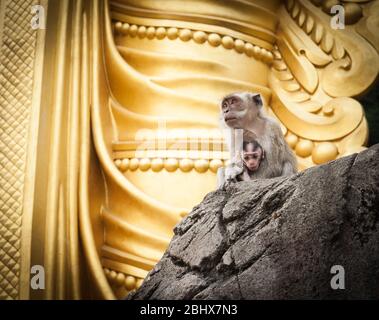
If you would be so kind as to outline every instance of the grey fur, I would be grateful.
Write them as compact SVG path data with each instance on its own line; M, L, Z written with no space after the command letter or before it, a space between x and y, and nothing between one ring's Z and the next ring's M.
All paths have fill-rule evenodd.
M279 124L273 119L264 114L262 104L255 104L260 100L256 98L257 94L242 92L244 93L234 93L226 97L237 96L242 99L248 109L246 113L238 113L240 121L233 127L228 126L225 122L222 107L220 113L221 119L220 123L223 128L230 128L223 132L229 132L230 137L225 137L231 153L230 155L231 161L229 166L225 169L224 180L221 174L218 175L218 186L222 186L226 182L236 181L236 177L243 172L243 164L239 157L243 142L240 137L235 140L235 145L232 151L230 140L236 137L234 129L241 129L251 131L256 135L256 139L265 151L266 159L262 163L260 167L251 177L251 179L266 178L271 178L290 175L297 172L297 161L295 156L285 140ZM260 129L255 125L259 123ZM246 123L245 119L249 119Z

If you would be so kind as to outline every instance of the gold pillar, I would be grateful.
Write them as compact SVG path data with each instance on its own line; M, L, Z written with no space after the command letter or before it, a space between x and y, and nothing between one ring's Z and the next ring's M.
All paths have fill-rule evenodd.
M32 5L41 4L46 6L46 1L13 1L1 0L0 5L0 139L1 160L0 165L0 299L16 299L29 297L30 247L31 240L35 174L34 169L36 160L37 136L36 132L39 124L40 93L42 84L40 75L42 71L44 38L45 34L44 29L37 33L29 27L32 16L30 10Z

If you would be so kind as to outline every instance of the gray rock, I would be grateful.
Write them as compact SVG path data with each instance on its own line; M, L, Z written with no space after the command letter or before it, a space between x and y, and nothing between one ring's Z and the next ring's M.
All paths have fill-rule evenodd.
M379 299L379 145L375 145L368 150L306 170L291 177L241 182L211 193L180 223L175 228L175 235L161 260L149 274L138 291L129 295L128 299ZM345 271L345 289L332 290L330 283L333 276L331 269L333 265L341 265Z

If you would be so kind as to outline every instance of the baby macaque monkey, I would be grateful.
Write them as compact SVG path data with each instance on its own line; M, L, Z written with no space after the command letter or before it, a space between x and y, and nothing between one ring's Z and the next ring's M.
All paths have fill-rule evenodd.
M241 156L243 165L243 172L237 176L237 181L248 181L253 179L255 174L259 169L261 163L265 158L265 154L264 150L260 144L254 139L245 139L245 133L244 135L243 148Z

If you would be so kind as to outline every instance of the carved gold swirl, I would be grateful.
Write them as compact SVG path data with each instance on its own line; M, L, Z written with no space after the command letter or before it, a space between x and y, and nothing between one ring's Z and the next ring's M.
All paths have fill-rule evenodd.
M374 1L365 6L364 11L364 17L356 24L355 29L359 34L363 37L379 52L379 13L378 15L379 9L379 1Z
M349 97L362 93L371 85L377 76L379 67L378 53L356 30L362 29L360 33L375 44L372 32L376 27L368 28L368 20L374 21L378 14L372 10L375 4L367 5L366 16L353 26L347 26L345 30L333 30L330 26L330 17L307 1L295 0L286 2L286 6L280 10L280 24L278 30L277 51L274 51L274 58L269 79L270 87L273 91L272 110L288 130L286 140L298 157L301 168L323 163L350 153L362 150L367 141L368 130L362 107L357 101Z
M323 89L327 94L333 97L354 96L358 95L367 90L377 77L379 66L379 58L378 53L359 33L354 26L348 26L344 29L333 30L330 26L330 17L320 10L314 10L314 6L307 1L300 0L286 1L286 7L289 14L281 13L281 29L289 31L291 27L285 24L289 22L289 18L295 22L297 26L303 30L305 34L293 29L293 38L300 39L301 43L293 43L293 48L297 53L294 59L301 61L300 53L304 51L306 56L313 65L318 66L317 60L313 62L309 52L315 52L317 51L309 42L310 38L330 58L324 56L323 63L324 68L321 71L322 76L320 81ZM363 23L360 26L361 33L366 35L373 42L378 41L372 35L373 26L378 18L378 11L373 11L374 4L368 8L368 14L364 21L371 20L370 26L371 32L363 30L368 30ZM307 86L307 82L303 83L307 89L315 90L315 83L313 82L311 87ZM315 72L309 67L307 71L315 76ZM290 55L285 55L286 59L290 59Z

